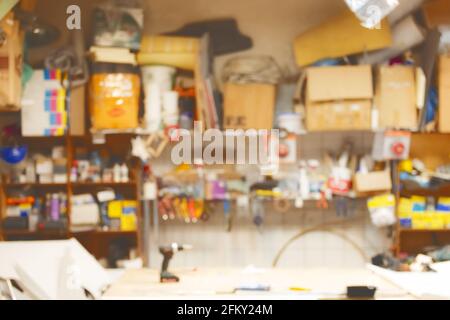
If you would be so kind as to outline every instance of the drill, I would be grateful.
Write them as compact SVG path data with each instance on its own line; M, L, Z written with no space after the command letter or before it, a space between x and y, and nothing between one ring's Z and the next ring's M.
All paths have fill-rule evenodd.
M161 271L160 276L160 281L161 283L172 282L179 282L179 277L168 271L168 269L169 263L175 252L192 249L192 245L180 245L176 243L172 243L171 245L167 246L160 246L159 249L160 253L163 255L163 259Z

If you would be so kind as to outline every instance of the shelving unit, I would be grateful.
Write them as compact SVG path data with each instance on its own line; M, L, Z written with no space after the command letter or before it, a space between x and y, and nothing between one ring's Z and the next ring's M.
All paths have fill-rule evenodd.
M38 151L39 144L43 142L52 146L59 145L66 147L67 157L67 183L41 183L37 182L29 183L10 183L2 178L0 182L0 218L5 217L5 200L8 193L15 189L24 189L29 188L34 190L51 191L56 190L66 192L68 204L67 211L67 215L69 228L65 230L4 230L0 223L0 240L42 240L75 238L79 241L97 258L105 257L107 253L108 243L112 238L124 238L129 239L131 244L137 247L138 253L142 255L142 249L140 231L141 210L140 205L140 165L138 164L130 170L130 176L133 178L128 182L123 183L119 182L72 182L70 179L70 171L75 154L75 148L83 142L82 146L89 144L90 148L95 149L95 145L87 143L92 138L88 135L87 136L68 136L62 137L20 137L19 141L29 146L31 150L36 147ZM70 227L71 207L71 199L74 194L94 192L103 188L110 188L120 191L125 191L130 199L137 201L137 218L138 222L136 231L104 230L100 229L76 232L72 231ZM115 151L113 150L124 146L124 139L129 141L130 137L124 136L115 136L107 141L108 150Z
M394 245L396 255L398 256L403 253L414 254L421 253L425 247L436 246L441 246L450 243L450 229L410 229L402 228L398 222L395 231L395 241ZM412 137L411 158L418 158L423 160L427 168L435 169L437 166L450 160L450 138L449 134L443 133L414 133ZM450 197L450 183L437 188L420 188L405 190L400 189L396 190L397 200L401 197L421 196L438 198L439 197ZM396 185L400 186L400 181L397 181Z

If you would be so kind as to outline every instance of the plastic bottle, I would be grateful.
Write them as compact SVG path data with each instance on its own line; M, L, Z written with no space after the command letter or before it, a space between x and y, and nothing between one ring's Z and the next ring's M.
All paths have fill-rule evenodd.
M50 210L50 214L51 220L56 221L58 221L60 217L60 213L59 200L58 194L53 194L51 195Z
M121 167L120 165L116 163L113 168L113 180L116 184L117 183L121 181Z
M125 183L129 182L129 173L128 166L124 163L123 163L120 168L120 182Z

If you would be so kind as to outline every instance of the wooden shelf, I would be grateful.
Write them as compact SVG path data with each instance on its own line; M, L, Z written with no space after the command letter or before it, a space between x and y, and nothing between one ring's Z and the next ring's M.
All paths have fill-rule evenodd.
M5 236L34 236L45 237L47 236L52 237L56 236L67 237L69 234L67 230L33 230L35 231L29 230L9 230L3 229L2 231Z
M132 231L110 230L90 230L77 232L65 230L23 230L9 230L3 229L2 231L4 235L9 236L67 236L65 237L76 236L82 234L106 235L133 235L137 234L137 230Z
M132 231L112 230L104 230L98 229L96 230L76 231L71 231L70 234L71 235L75 236L83 234L83 235L87 234L104 235L133 235L137 234L138 231L136 230Z
M57 187L66 187L67 185L67 183L4 183L3 186L7 188L21 188L30 186L31 187L40 187L44 188Z
M404 190L400 190L400 195L403 196L409 197L414 196L423 196L427 197L428 196L432 197L432 196L436 197L443 196L450 196L450 183L449 183L436 188L419 188Z
M3 186L7 188L21 188L30 186L31 187L47 188L56 187L66 187L67 185L71 185L75 187L81 187L104 186L126 186L128 187L136 185L136 182L132 181L130 182L85 182L63 183L4 183Z
M128 186L126 187L136 186L136 182L132 181L128 182L75 182L69 183L74 187L83 187L108 186L112 186L112 187L116 186L120 187L121 186Z
M450 233L450 229L400 229L399 232L402 233Z

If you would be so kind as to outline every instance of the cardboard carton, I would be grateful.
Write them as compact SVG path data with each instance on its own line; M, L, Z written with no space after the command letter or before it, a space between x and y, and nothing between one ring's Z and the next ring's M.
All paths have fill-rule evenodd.
M307 99L311 102L320 102L336 100L365 99L371 99L373 96L373 86L371 66L366 65L360 66L348 66L326 67L315 67L307 69Z
M224 129L271 129L273 126L273 116L275 105L275 101L276 89L274 85L266 84L242 84L226 83L224 90Z
M356 192L360 193L364 193L382 191L388 191L392 189L392 184L390 172L387 170L381 171L366 173L356 173L354 179L354 188Z
M307 73L306 102L306 124L309 131L353 130L367 130L371 129L371 121L373 89L371 66L364 65L362 66L350 66L328 67L308 68Z
M416 107L416 87L415 76L416 68L407 66L394 66L386 67L380 67L378 74L375 105L379 113L379 128L384 129L394 128L395 129L403 129L416 130L418 126L418 111Z
M306 109L307 116L306 119L306 124L309 131L326 131L351 130L371 130L371 120L372 104L370 100L347 100L349 101L334 102L312 103L307 104Z
M381 28L377 28L372 30L363 27L357 17L350 10L346 10L336 16L326 20L327 21L314 28L308 30L296 38L294 42L294 50L297 64L302 67L309 65L317 61L328 58L339 58L348 55L386 48L392 45L392 36L389 24L385 19L381 23Z

